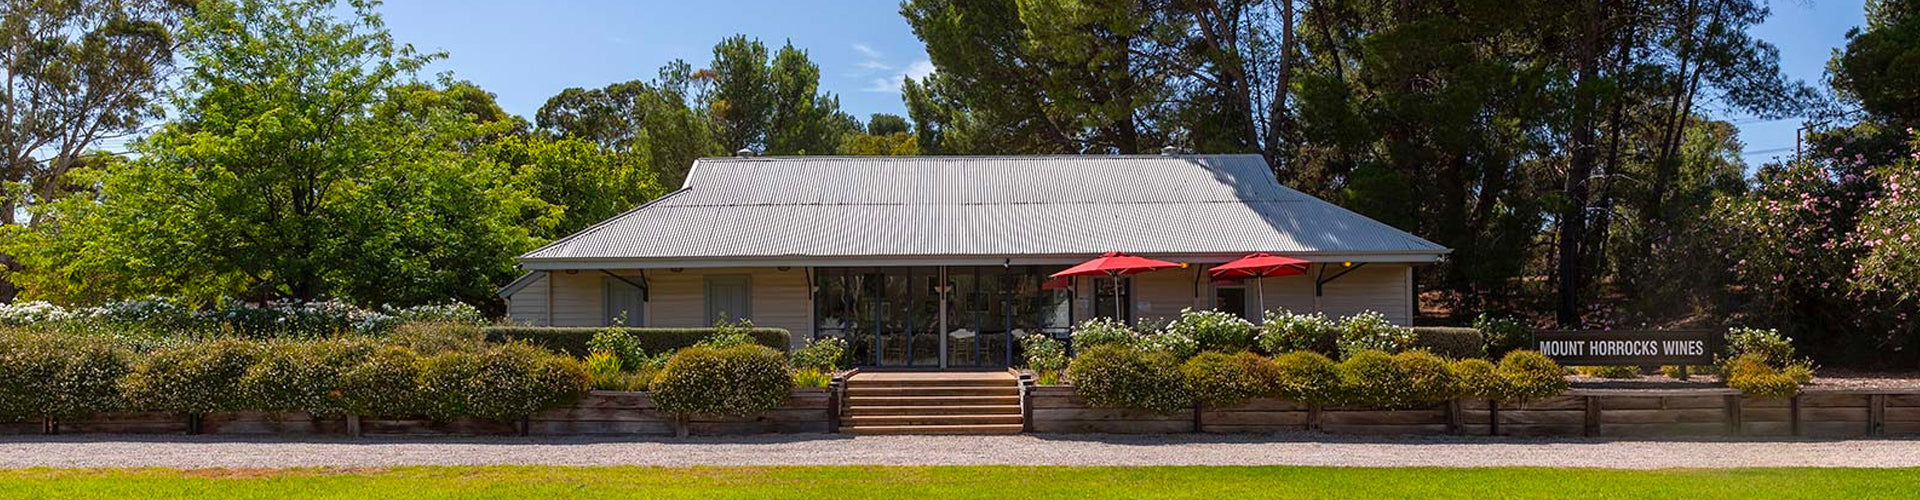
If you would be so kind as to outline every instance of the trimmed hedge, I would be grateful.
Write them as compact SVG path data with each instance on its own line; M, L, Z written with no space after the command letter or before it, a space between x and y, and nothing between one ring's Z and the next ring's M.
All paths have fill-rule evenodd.
M203 341L172 341L140 354L127 347L130 339L93 336L58 336L0 330L0 421L16 421L32 417L82 418L93 413L125 409L194 414L235 411L304 412L320 416L355 415L405 417L515 419L565 403L589 390L587 374L577 361L525 343L498 344L440 336L421 345L439 345L440 351L420 351L404 342L355 336L317 340L223 338Z
M662 353L690 347L718 332L717 328L660 328L546 327L505 326L482 328L486 339L495 342L519 340L572 356L583 357L590 353L588 344L596 334L606 330L625 332L635 337L639 348L649 353ZM792 332L781 328L755 327L748 332L755 343L784 353L790 346Z
M1250 352L1242 351L1235 354L1230 354L1208 350L1187 361L1180 369L1186 379L1195 404L1205 407L1226 407L1241 404L1252 398L1274 394L1280 382L1280 368L1265 358Z
M785 358L780 352L764 346L748 344L717 348L702 346L686 348L676 353L652 382L650 395L661 411L676 414L710 414L740 416L755 415L778 407L785 399L793 386L793 379Z
M1151 351L1119 345L1108 344L1095 347L1074 358L1068 368L1069 379L1079 395L1095 406L1133 408L1168 414L1191 406L1192 394L1181 370L1182 360L1173 354L1162 351Z
M1482 332L1473 328L1455 327L1413 327L1414 336L1413 349L1423 349L1444 357L1456 359L1481 358L1486 357L1486 352Z
M83 417L98 411L108 411L120 408L123 403L118 386L119 380L131 370L132 354L122 346L99 338L75 337L53 334L0 335L0 421L19 421L42 416L57 418Z

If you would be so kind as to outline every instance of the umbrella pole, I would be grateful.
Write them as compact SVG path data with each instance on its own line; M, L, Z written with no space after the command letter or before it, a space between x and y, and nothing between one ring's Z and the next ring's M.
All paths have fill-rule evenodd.
M1264 318L1266 310L1264 304L1264 275L1256 275L1256 285L1259 309L1258 313L1259 317Z
M1118 281L1118 273L1108 273L1113 284L1114 289L1115 313L1116 318L1123 323L1129 324L1122 306L1121 291L1121 286Z

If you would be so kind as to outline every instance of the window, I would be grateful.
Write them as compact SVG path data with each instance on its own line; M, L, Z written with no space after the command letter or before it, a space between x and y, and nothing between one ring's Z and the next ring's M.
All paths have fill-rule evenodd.
M1249 296L1245 287L1239 286L1222 286L1215 289L1214 310L1228 313L1255 323L1262 322L1262 318L1252 316L1260 313L1251 310Z
M746 275L715 275L706 277L705 286L705 300L706 316L709 326L716 324L721 320L734 321L752 318L750 280Z
M628 281L638 282L637 278L622 279L609 276L603 279L604 299L603 317L607 326L644 326L645 296L643 289Z
M1131 277L1094 277L1093 282L1095 293L1093 305L1094 316L1114 318L1133 325L1135 319L1132 314ZM1118 305L1115 298L1115 293L1119 294ZM1121 307L1116 315L1115 306Z

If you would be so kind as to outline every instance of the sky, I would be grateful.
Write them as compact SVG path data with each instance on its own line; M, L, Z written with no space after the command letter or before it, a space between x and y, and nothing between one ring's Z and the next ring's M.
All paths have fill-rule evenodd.
M711 46L729 35L744 34L761 39L774 48L787 41L804 50L821 69L821 88L839 94L843 110L863 118L874 113L906 114L898 89L902 75L920 77L933 70L922 45L898 12L898 0L749 0L524 2L499 0L393 0L379 8L397 40L449 54L429 71L448 71L495 93L505 110L530 118L547 98L570 86L592 88L635 79L652 79L661 65L678 57L699 68L711 59ZM1825 89L1825 65L1834 48L1844 45L1846 31L1864 23L1863 0L1774 0L1769 20L1750 33L1777 46L1787 75ZM1705 109L1710 116L1733 121L1740 128L1748 162L1756 164L1791 155L1799 119L1760 121L1740 111Z

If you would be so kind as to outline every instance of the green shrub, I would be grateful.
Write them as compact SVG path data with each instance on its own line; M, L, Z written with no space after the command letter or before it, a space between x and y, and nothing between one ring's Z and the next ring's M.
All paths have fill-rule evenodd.
M340 377L340 382L343 408L350 414L365 416L383 416L402 417L421 416L427 413L426 403L420 393L421 357L413 348L389 345L375 348L355 364L345 368Z
M1392 324L1384 315L1374 311L1365 311L1342 320L1338 342L1339 351L1343 357L1349 357L1363 351L1374 350L1395 353L1404 351L1412 347L1415 336L1410 329Z
M1391 409L1406 408L1453 398L1454 382L1445 359L1423 351L1412 351L1394 355L1379 350L1368 350L1356 353L1338 366L1344 404Z
M1414 338L1413 349L1423 349L1441 356L1455 359L1484 358L1486 353L1482 335L1478 330L1472 328L1452 327L1413 327Z
M1192 393L1193 403L1208 407L1228 407L1238 405L1252 398L1276 394L1279 377L1278 367L1265 358L1247 351L1230 354L1214 351L1206 351L1188 360L1179 368Z
M1067 368L1067 359L1064 347L1059 341L1047 335L1041 334L1030 334L1021 340L1028 368L1039 374L1056 373Z
M618 365L621 370L629 371L638 370L647 360L647 354L634 334L618 328L607 328L596 332L588 342L587 349L590 354L604 354L612 358Z
M824 388L829 387L832 380L832 375L816 369L808 368L796 371L793 376L794 387L803 388Z
M148 410L195 414L214 412L248 410L249 402L241 390L240 381L263 354L260 343L229 338L203 342L191 342L149 353L136 363L131 372L121 382L122 393L133 407Z
M473 351L487 348L486 336L481 328L472 324L440 322L413 322L399 325L386 338L387 343L411 348L418 352Z
M1389 408L1395 408L1409 404L1407 399L1409 381L1407 376L1395 362L1392 355L1380 350L1365 350L1350 355L1337 366L1341 382L1341 400L1343 404Z
M1249 349L1253 346L1254 325L1236 315L1216 310L1194 310L1189 308L1182 310L1178 318L1166 326L1165 330L1194 340L1197 344L1197 350L1207 351L1236 352Z
M1638 367L1619 365L1606 365L1604 366L1582 366L1574 367L1574 372L1584 376L1608 379L1630 379L1639 378L1640 372Z
M547 408L558 406L571 401L590 388L591 380L582 366L573 359L553 354L525 343L509 343L478 352L442 352L423 358L418 377L419 396L425 407L425 415L438 420L468 417L498 420L515 420Z
M1483 312L1473 321L1473 328L1480 332L1483 342L1483 350L1488 357L1499 358L1512 351L1532 348L1532 328L1523 320L1507 316L1496 316Z
M457 301L450 301L443 303L398 308L383 305L380 312L403 323L445 323L478 326L488 323L486 315L473 306Z
M81 418L100 411L111 411L123 405L118 383L131 369L131 354L121 345L104 338L44 334L0 333L0 421L17 421L34 417Z
M1193 338L1183 333L1175 331L1160 331L1138 336L1137 347L1146 351L1167 353L1178 359L1184 360L1194 356L1199 350L1200 344Z
M1340 373L1336 364L1324 355L1311 351L1295 351L1275 357L1274 362L1278 377L1276 391L1281 397L1312 404L1327 405L1339 402L1341 389Z
M1456 387L1456 394L1463 397L1495 401L1507 400L1512 389L1506 378L1499 373L1496 365L1486 359L1471 358L1455 361L1448 366Z
M1073 327L1071 334L1071 342L1076 353L1084 353L1102 346L1113 345L1131 347L1137 345L1139 335L1134 329L1123 322L1112 318L1096 317L1081 322Z
M1740 391L1747 396L1764 399L1785 399L1799 394L1801 382L1795 379L1794 375L1786 373L1770 365L1764 355L1756 353L1749 353L1727 362L1726 383L1730 387Z
M497 342L516 340L524 341L572 356L583 357L590 353L588 345L592 337L606 329L595 327L514 327L486 327L481 329L487 340ZM619 328L618 330L631 334L645 353L667 353L691 346L714 335L718 330L714 328ZM789 348L791 333L785 329L757 327L748 332L755 344L763 345L784 352Z
M262 343L262 355L239 380L239 386L247 401L247 408L264 411L307 412L323 416L344 415L347 410L342 390L341 375L373 350L373 344L360 340L333 339L313 341L274 340Z
M1094 406L1132 408L1167 413L1190 407L1192 403L1191 395L1180 369L1182 361L1171 353L1145 350L1118 345L1106 344L1083 351L1073 359L1068 369L1068 375L1078 394Z
M480 354L480 375L473 382L468 404L469 416L498 420L514 420L548 409L571 403L589 389L589 379L576 359L553 354L525 343L510 343Z
M651 383L652 398L662 412L677 414L716 414L742 416L755 415L778 407L793 387L792 375L787 371L786 361L779 351L756 345L744 345L725 348L691 347L677 352Z
M624 391L630 388L632 374L624 371L622 361L611 353L602 351L590 354L582 363L590 380L591 387L596 390Z
M1422 350L1412 350L1394 355L1394 361L1406 375L1409 382L1407 400L1409 404L1428 403L1456 398L1456 384L1449 363L1438 355Z
M754 343L751 333L754 328L752 321L743 319L732 321L723 318L715 323L713 334L695 344L699 346L720 349Z
M423 415L436 420L447 421L472 414L471 393L475 381L480 375L482 361L478 353L464 351L448 351L423 356L419 361L418 377L416 382L418 399L415 403Z
M1499 363L1498 371L1506 380L1509 390L1506 401L1532 401L1560 395L1567 389L1568 383L1565 378L1565 370L1548 357L1536 351L1528 350L1514 350L1506 354Z
M1283 311L1266 311L1258 336L1258 342L1262 350L1271 355L1275 355L1295 351L1312 351L1324 354L1336 353L1336 341L1340 331L1338 324L1319 313L1304 315Z
M1777 367L1796 361L1795 351L1790 339L1782 335L1774 329L1734 328L1727 333L1726 340L1728 353L1727 358L1732 359L1750 355L1758 356L1761 361Z
M809 341L806 345L792 353L790 360L791 366L796 369L809 369L823 373L832 373L837 369L845 354L848 349L848 345L845 340L834 337L822 337Z

